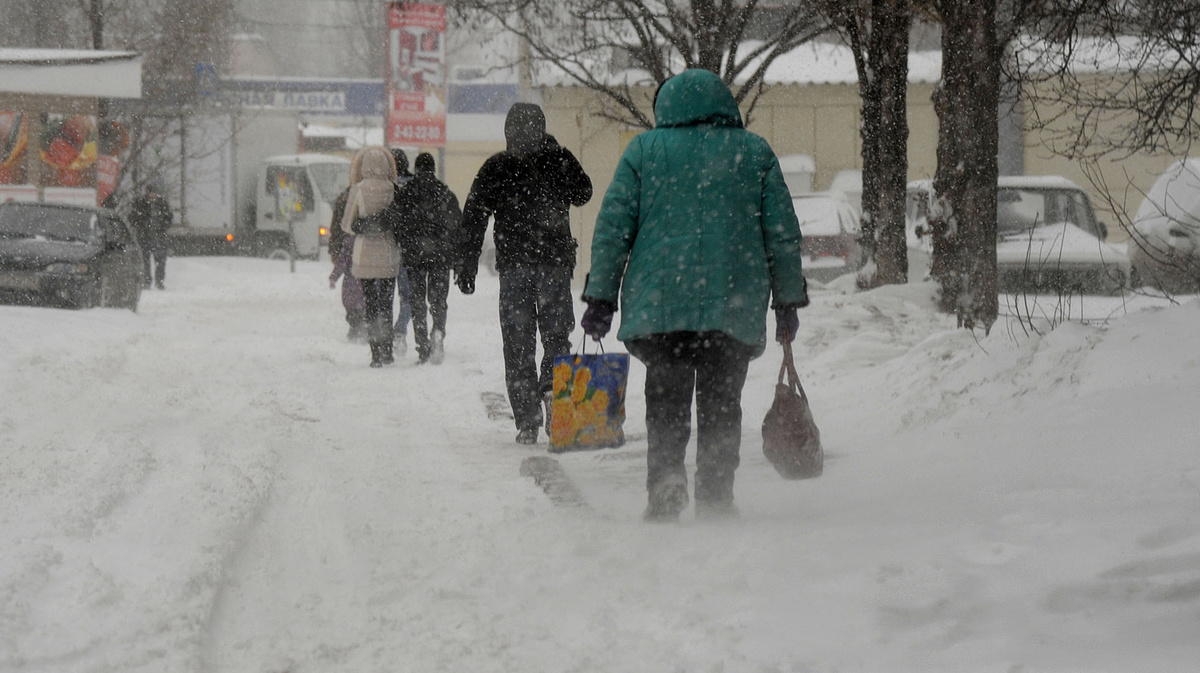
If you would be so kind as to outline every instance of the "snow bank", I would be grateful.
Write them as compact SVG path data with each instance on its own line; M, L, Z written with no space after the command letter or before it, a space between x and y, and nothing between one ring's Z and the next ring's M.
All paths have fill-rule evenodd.
M488 420L479 393L503 390L494 276L481 275L476 296L452 295L444 366L416 366L411 351L395 368L371 370L366 347L345 342L338 292L326 288L327 264L235 259L171 259L168 292L149 291L138 314L102 309L81 312L0 306L0 542L0 670L28 672L341 671L1113 671L1191 671L1200 657L1197 640L1200 472L1194 399L1200 384L1200 359L1189 355L1200 321L1200 301L1174 306L1147 298L1088 298L1086 317L1108 319L1029 334L1008 316L986 337L960 330L932 308L933 287L917 284L856 294L814 285L813 305L803 311L796 353L829 456L824 477L806 482L783 482L761 456L758 425L769 404L781 352L774 346L752 364L744 402L743 458L735 489L743 518L724 524L644 525L644 368L633 366L625 448L557 456L590 507L557 509L518 469L521 461L546 449L514 445L511 419Z

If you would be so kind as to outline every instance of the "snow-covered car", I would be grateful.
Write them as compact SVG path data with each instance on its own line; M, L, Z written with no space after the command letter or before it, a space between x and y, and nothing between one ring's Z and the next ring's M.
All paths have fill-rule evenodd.
M1117 294L1129 286L1130 266L1128 257L1122 249L1106 242L1107 226L1097 220L1087 194L1075 183L1061 176L1004 176L999 178L997 197L997 243L998 289L1002 292L1082 292L1096 294ZM907 200L907 228L911 277L922 277L927 273L932 246L928 217L933 195L932 180L909 182Z
M96 306L137 308L142 288L143 265L139 246L130 227L117 213L106 209L45 203L10 203L0 204L0 296L18 303L66 305L81 308Z
M793 205L799 221L802 234L803 274L807 279L826 283L844 274L857 272L862 262L861 250L857 240L860 230L859 218L853 206L843 193L830 191L793 195Z
M1194 293L1200 291L1200 158L1188 158L1174 163L1158 178L1147 194L1134 217L1128 249L1134 281L1137 285L1148 284L1166 291Z

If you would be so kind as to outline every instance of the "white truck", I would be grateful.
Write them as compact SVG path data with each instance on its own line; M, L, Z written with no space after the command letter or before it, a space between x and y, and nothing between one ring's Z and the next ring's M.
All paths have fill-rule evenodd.
M316 258L327 242L334 200L348 187L350 161L342 157L322 154L294 154L269 157L260 162L255 182L253 249L255 253L271 257L288 256L293 249L297 256Z
M177 167L165 171L166 192L176 214L175 223L168 232L171 249L179 253L222 253L277 257L317 258L324 247L332 214L332 204L349 182L349 161L341 156L317 154L295 154L301 136L296 115L274 113L255 115L196 114L182 121Z

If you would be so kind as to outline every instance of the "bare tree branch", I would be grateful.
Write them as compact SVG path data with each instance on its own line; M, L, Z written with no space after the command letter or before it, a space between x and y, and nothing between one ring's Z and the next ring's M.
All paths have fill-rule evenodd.
M558 73L570 82L597 91L611 101L619 112L602 112L600 116L647 129L653 123L638 105L632 87L657 85L686 68L712 69L732 88L738 101L751 103L766 90L764 76L774 60L827 29L828 21L815 10L813 1L791 0L764 8L758 0L566 0L550 3L522 0L452 0L451 6L458 21L467 24L485 17L497 27L521 37L531 58L530 66Z

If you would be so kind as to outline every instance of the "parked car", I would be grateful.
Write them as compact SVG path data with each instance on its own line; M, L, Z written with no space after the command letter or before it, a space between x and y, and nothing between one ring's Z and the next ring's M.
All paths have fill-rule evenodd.
M807 279L826 283L844 274L857 272L862 263L862 254L857 238L860 232L859 218L856 211L845 195L839 192L813 192L793 196L793 204L798 217L802 234L803 272Z
M1136 285L1148 284L1169 292L1200 293L1200 158L1188 158L1174 163L1158 178L1146 195L1133 220L1128 252L1132 266L1133 280Z
M999 292L1083 292L1097 294L1117 294L1129 286L1130 266L1128 257L1122 249L1106 242L1107 226L1097 220L1088 196L1078 185L1061 176L1002 176L998 182L997 205L997 244L998 288ZM910 277L927 274L932 245L928 217L933 192L932 181L920 180L908 184L907 220L910 255Z
M117 213L106 209L45 203L10 203L0 204L0 295L19 303L64 305L81 308L96 306L121 307L136 310L142 287L143 266L140 249L131 228Z

